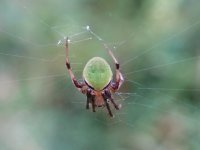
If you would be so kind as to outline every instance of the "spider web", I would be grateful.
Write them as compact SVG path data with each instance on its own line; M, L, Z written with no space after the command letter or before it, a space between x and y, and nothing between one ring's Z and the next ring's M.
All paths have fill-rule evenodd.
M84 21L76 22L70 16L70 10L67 15L61 13L59 9L55 9L55 14L58 19L51 20L54 14L47 15L45 11L37 12L37 10L55 8L59 4L52 2L42 9L31 1L8 1L2 2L1 9L0 23L1 41L0 59L1 64L0 81L0 101L1 105L0 118L2 124L0 124L0 144L4 149L8 148L12 149L25 147L31 147L34 149L45 149L57 147L55 143L59 143L60 149L66 146L55 137L63 137L67 142L68 146L72 149L70 142L72 142L68 133L79 136L78 140L82 140L88 133L84 131L88 125L95 134L90 133L89 138L93 138L104 137L105 132L100 133L100 128L106 129L110 135L107 137L121 136L121 134L136 141L141 138L143 140L153 139L156 148L156 136L164 136L162 128L169 127L172 131L177 130L175 137L185 133L186 131L190 132L189 138L194 135L191 133L199 133L199 104L198 99L200 90L198 73L200 56L198 51L200 47L187 46L183 44L189 41L188 37L192 37L199 30L200 20L197 16L192 16L190 20L179 20L183 24L173 23L174 27L163 26L167 31L156 31L155 27L142 23L133 27L127 25L127 29L121 30L120 26L113 27L108 25L102 26ZM115 118L111 119L107 116L107 112L105 108L99 108L96 113L85 110L86 97L80 93L73 87L65 66L65 55L64 42L67 36L70 40L70 59L75 75L81 80L83 67L89 58L97 55L106 59L114 70L114 66L103 44L107 45L118 59L121 65L121 70L125 78L125 82L121 88L113 97L117 102L122 104L122 109L119 111L111 110L115 113ZM198 146L199 135L195 135L195 140L191 140L186 144L191 143ZM169 140L174 135L166 135L166 140ZM51 136L57 133L63 132L61 136ZM13 147L9 146L8 141L15 143ZM6 14L6 9L12 10L12 13ZM77 127L77 133L69 131ZM71 7L79 2L68 3ZM14 142L19 135L21 139ZM80 147L85 143L79 143ZM45 139L49 134L50 138ZM128 141L126 145L131 145ZM50 143L55 140L54 144Z

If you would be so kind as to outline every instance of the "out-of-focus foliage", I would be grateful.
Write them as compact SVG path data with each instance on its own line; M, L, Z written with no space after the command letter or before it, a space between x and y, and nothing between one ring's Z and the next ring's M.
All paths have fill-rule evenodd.
M124 150L128 149L141 150L200 150L200 107L199 103L200 87L200 0L109 0L56 0L30 1L20 0L0 0L0 150L68 150L87 149L98 150ZM85 109L86 97L77 91L73 86L65 67L65 51L63 45L57 47L57 42L65 36L71 35L81 32L86 25L90 25L91 29L108 43L121 64L121 69L125 77L125 82L115 99L122 104L122 109L115 112L115 119L109 119L106 110L100 108L95 114ZM75 42L92 36L90 33L73 36L70 51L72 66L78 78L82 79L82 71L85 64L92 56L99 56L105 58L111 64L113 63L100 42L95 38L81 42Z

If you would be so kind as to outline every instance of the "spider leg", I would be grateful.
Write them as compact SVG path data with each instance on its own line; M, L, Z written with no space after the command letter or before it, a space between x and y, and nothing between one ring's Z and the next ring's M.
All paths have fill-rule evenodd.
M109 104L107 100L108 99L105 93L102 93L102 97L103 96L106 107L110 116L110 117L114 117L111 111Z
M67 37L66 40L66 44L65 42L66 52L66 66L69 74L72 81L72 82L79 91L81 91L81 88L86 84L77 81L71 69L69 58L69 41Z
M121 108L121 104L116 104L113 98L111 96L110 100L114 106L115 108L115 109L119 110Z
M95 112L96 112L95 107L96 109L95 102L94 95L91 102L92 104L92 111Z
M95 107L95 97L96 96L92 95L92 91L89 87L87 90L87 95L86 93L87 96L86 109L89 109L89 103L93 104L92 105L92 108L93 112L97 112L95 110L96 105Z
M123 75L122 74L119 69L120 69L120 65L112 52L106 44L104 44L104 46L108 51L108 52L112 59L115 64L116 71L115 82L112 83L111 86L114 92L116 92L120 87L124 81Z
M113 99L109 90L107 89L106 88L105 93L106 97L109 99L115 108L115 109L119 110L121 106L121 105L115 103L114 99Z
M87 96L86 109L89 109L89 105L91 98L91 93L90 95L89 91L87 91Z

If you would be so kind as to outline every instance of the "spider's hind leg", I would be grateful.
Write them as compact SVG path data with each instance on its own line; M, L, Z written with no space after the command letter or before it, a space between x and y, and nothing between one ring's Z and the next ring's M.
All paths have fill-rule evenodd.
M107 100L109 99L106 93L107 92L103 92L102 94L105 104L106 107L110 116L110 117L114 117L110 108L110 106Z
M107 99L109 99L115 108L115 109L119 110L121 107L121 105L120 104L116 104L114 100L111 95L110 91L106 89L105 92L105 96L106 94Z
M92 105L92 108L93 112L97 112L95 110L95 101L94 103L95 98L94 100L95 96L93 94L92 96L92 91L89 87L87 90L87 95L86 93L87 96L86 109L89 109L89 103L93 104Z

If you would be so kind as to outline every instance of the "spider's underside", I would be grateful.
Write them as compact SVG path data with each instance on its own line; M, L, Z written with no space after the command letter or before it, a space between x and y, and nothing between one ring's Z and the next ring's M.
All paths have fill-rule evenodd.
M85 67L83 71L83 74L84 82L81 82L77 81L71 69L70 63L69 60L69 54L68 56L69 51L68 44L69 46L68 39L67 37L66 42L66 66L68 70L70 76L73 83L78 90L87 96L86 109L89 109L89 104L91 104L93 112L95 112L95 108L98 107L105 106L107 109L110 116L113 117L108 101L109 100L117 110L119 110L121 105L116 104L111 95L117 91L118 91L124 80L122 75L120 71L119 70L119 64L110 49L108 49L109 54L112 58L115 64L116 68L116 72L115 81L112 81L112 73L111 69L109 65L104 59L99 57L95 57L89 60ZM104 47L108 48L105 44Z

